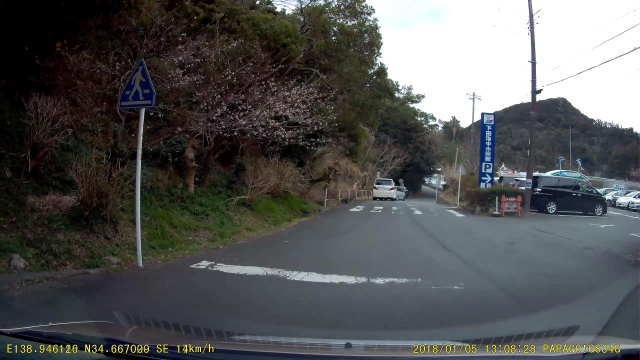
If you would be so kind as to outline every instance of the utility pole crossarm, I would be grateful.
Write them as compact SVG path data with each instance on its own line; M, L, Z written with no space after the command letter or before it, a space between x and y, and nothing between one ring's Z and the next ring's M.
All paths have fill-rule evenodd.
M472 100L472 125L475 121L475 105L476 101L481 101L482 99L481 97L474 92L471 94L467 93L466 95L470 98L467 99Z

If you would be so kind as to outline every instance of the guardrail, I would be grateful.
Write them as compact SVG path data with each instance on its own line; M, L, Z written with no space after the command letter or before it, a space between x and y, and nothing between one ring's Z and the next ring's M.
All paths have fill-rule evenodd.
M325 188L324 203L324 207L327 208L327 203L330 201L335 201L340 204L343 201L349 202L355 200L372 200L373 196L373 190L353 190L349 189L344 191L340 189L336 191L330 192L327 186ZM333 195L335 197L329 197Z

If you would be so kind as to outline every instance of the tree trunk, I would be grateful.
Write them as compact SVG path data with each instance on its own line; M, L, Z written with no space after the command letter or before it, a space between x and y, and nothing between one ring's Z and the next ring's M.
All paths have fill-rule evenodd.
M197 166L196 159L196 148L195 141L192 137L188 143L184 153L184 180L186 184L187 188L190 193L193 193L195 189L195 179Z

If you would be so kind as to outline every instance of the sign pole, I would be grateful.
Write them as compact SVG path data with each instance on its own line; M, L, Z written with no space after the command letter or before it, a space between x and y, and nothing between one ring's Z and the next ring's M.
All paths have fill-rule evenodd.
M137 142L136 170L135 193L135 210L136 232L137 264L139 268L143 268L142 258L141 235L141 171L142 163L141 165L142 147L143 132L144 122L145 108L141 108L139 111L139 122Z
M460 206L460 199L461 183L462 167L460 167L459 170L458 188L457 201L457 208L461 207Z
M119 109L139 109L139 118L137 142L136 168L135 189L135 211L137 264L139 268L143 268L142 255L141 212L141 190L142 146L144 125L145 109L156 106L156 92L149 72L143 59L140 59L134 67L128 79L119 96L118 105Z

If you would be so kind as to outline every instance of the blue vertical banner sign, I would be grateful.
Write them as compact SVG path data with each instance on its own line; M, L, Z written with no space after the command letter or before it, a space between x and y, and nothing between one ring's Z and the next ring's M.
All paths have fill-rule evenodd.
M495 143L495 131L496 127L495 120L495 113L481 113L480 147L479 176L479 184L480 188L489 188L493 185L494 177Z

